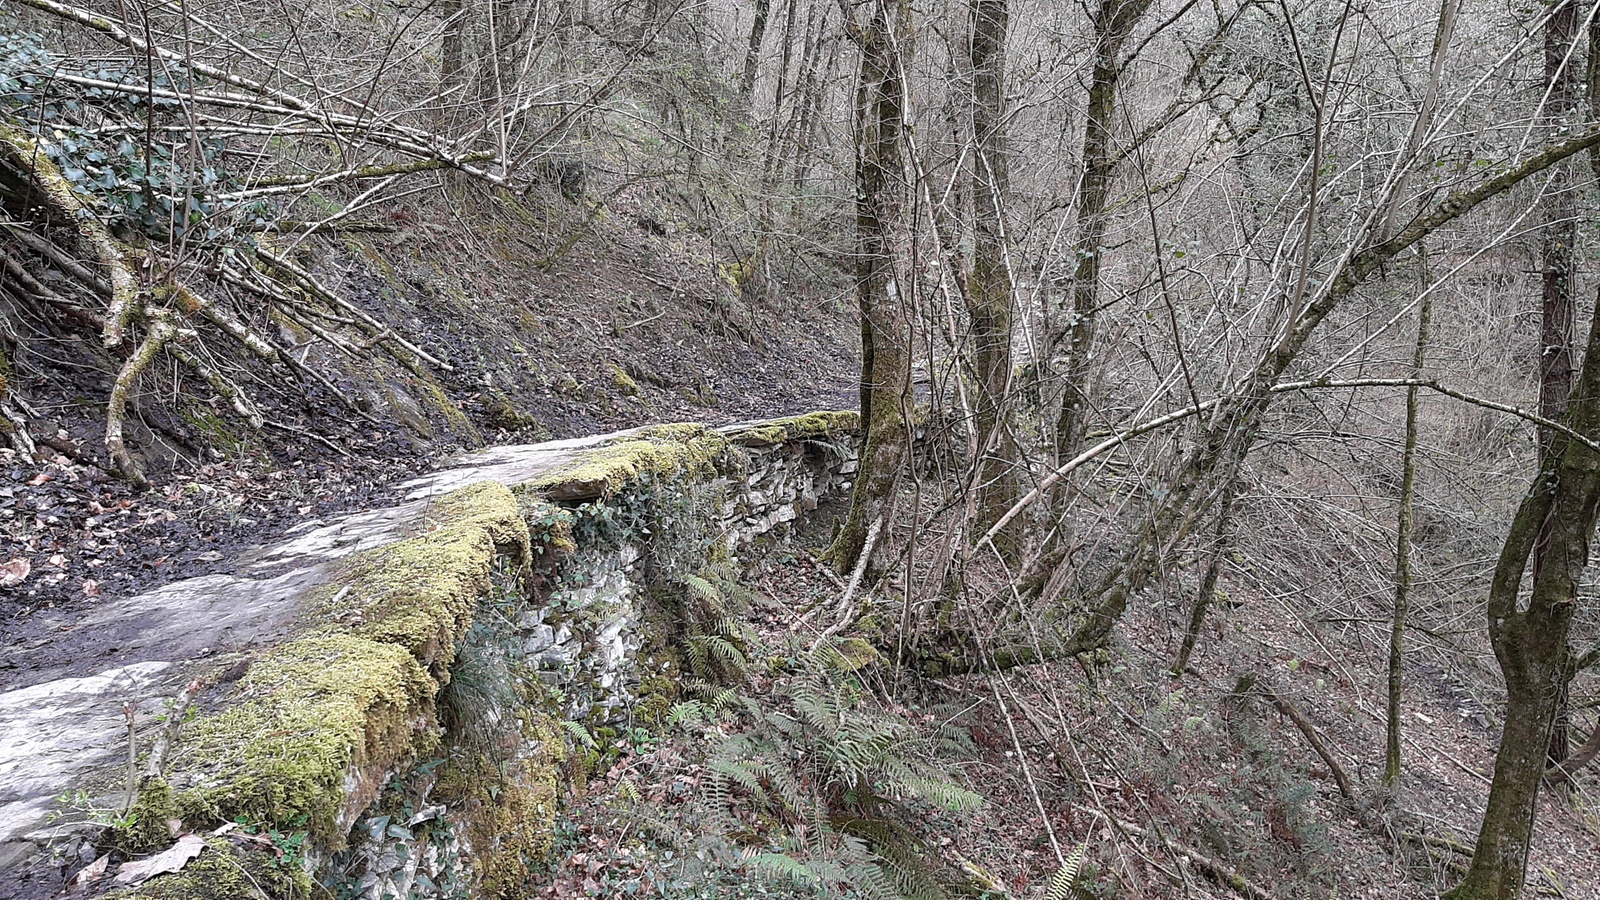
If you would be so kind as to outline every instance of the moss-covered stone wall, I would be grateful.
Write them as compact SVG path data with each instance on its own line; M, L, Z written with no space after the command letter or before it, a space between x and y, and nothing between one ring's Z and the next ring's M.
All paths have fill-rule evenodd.
M283 877L262 881L267 896L299 896L315 878L338 895L519 897L548 846L569 748L562 718L602 721L625 715L640 693L634 657L644 640L648 574L674 557L722 555L816 507L820 499L849 487L855 424L850 414L827 413L715 430L692 424L642 429L561 457L517 483L482 481L428 500L401 539L345 556L309 594L291 638L204 677L193 703L194 717L176 730L163 771L145 779L133 821L123 823L119 840L130 853L155 850L177 832L207 833L206 867L244 846L224 839L234 831L297 849ZM153 878L131 892L144 897L219 897L192 862L180 873Z

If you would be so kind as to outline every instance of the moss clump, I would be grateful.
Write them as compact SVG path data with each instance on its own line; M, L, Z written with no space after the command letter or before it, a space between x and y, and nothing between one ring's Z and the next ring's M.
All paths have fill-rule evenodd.
M702 438L708 434L707 429L703 425L696 423L672 423L652 426L643 429L639 432L640 436L648 439L660 441L676 441L687 442Z
M675 666L670 666L669 673L647 676L641 679L637 693L638 700L633 711L637 719L653 727L658 727L664 722L672 707L679 697L680 680Z
M108 894L108 898L151 900L237 900L241 898L265 898L269 900L298 900L315 896L313 882L298 866L284 863L272 850L235 847L225 836L206 839L206 848L178 872L154 877L137 888Z
M410 381L419 401L435 410L441 415L452 432L475 443L482 443L482 437L463 412L450 399L437 379L425 370L418 370Z
M130 856L152 852L169 844L172 837L167 821L178 817L169 783L158 778L146 782L140 787L136 801L124 825L114 831L111 842L115 848Z
M511 490L498 482L485 481L472 484L430 500L425 518L430 534L446 528L482 528L498 548L511 551L524 560L529 550L529 534L518 498Z
M632 397L636 396L641 392L638 383L628 373L618 366L612 364L612 382L619 392L625 396Z
M853 411L820 411L802 415L760 423L730 433L727 438L733 443L754 446L774 446L788 442L839 437L858 434L860 429L859 414Z
M410 754L419 731L432 729L433 699L438 686L406 648L345 633L302 638L266 654L253 665L241 687L247 700L233 707L190 724L173 766L176 811L189 823L226 821L239 818L276 827L306 827L317 837L337 847L355 812L366 807L376 795L384 773Z
M305 635L267 653L252 666L230 708L187 726L175 753L173 775L177 813L190 821L224 821L238 816L275 827L308 827L317 839L337 847L354 814L372 801L389 770L437 741L434 700L481 598L489 592L495 559L508 551L524 564L531 557L528 530L515 497L502 485L485 481L448 494L430 504L423 535L347 557L311 605Z
M513 400L501 391L490 389L484 393L481 402L485 417L492 426L511 432L531 431L543 436L545 430L537 417L517 406Z
M547 714L524 712L521 743L534 752L507 761L490 754L455 755L441 771L434 795L464 816L478 881L474 895L510 900L534 895L530 874L551 851L561 770L565 763L565 747L556 721Z
M872 643L858 637L851 637L838 642L831 647L833 651L828 662L829 666L840 671L854 672L881 660L880 655Z
M500 483L481 482L432 500L424 521L431 530L420 536L351 555L338 563L334 578L319 591L324 599L313 605L313 616L317 621L338 623L326 628L405 648L443 682L457 645L470 624L479 599L489 591L496 557L509 550L520 566L532 558L529 533L514 495Z
M238 456L245 448L246 442L228 423L207 406L197 403L190 403L185 406L179 414L183 420L202 434L210 445L230 457Z
M716 473L716 461L727 449L727 439L700 426L667 426L643 432L633 439L623 439L594 448L582 454L571 464L536 478L522 487L553 500L581 500L607 496L645 476L696 476L713 477Z

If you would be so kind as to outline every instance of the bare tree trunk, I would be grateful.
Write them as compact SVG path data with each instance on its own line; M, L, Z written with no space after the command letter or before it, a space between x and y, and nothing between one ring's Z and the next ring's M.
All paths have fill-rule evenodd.
M754 17L748 42L741 82L741 92L747 100L751 96L758 69L761 48L768 22L771 0L755 0ZM796 0L790 0L791 4Z
M1446 896L1452 900L1514 900L1521 895L1546 756L1559 709L1559 689L1573 669L1567 642L1580 580L1589 558L1590 539L1600 514L1600 454L1562 432L1552 436L1539 474L1517 510L1493 576L1487 607L1489 635L1507 686L1506 719L1497 754L1488 802L1467 877ZM1582 437L1600 437L1600 326L1600 296L1589 335L1582 369L1564 423ZM1532 588L1525 602L1519 601L1523 577L1538 546L1542 545L1542 565L1532 579Z
M1236 482L1224 494L1219 504L1215 532L1208 554L1207 565L1197 594L1179 653L1171 671L1173 675L1180 676L1187 672L1192 653L1198 641L1199 634L1214 598L1222 562L1227 552L1229 527L1231 510L1237 488Z
M1401 773L1401 708L1403 692L1402 673L1404 636L1412 583L1411 557L1418 434L1418 387L1408 387L1400 496L1398 506L1394 605L1391 623L1387 679L1386 740L1383 783L1392 790L1398 785ZM1431 294L1424 294L1421 306L1411 376L1420 380L1424 367L1431 322L1432 304ZM1423 290L1427 291L1431 288L1424 264Z
M1573 752L1560 764L1546 770L1545 782L1553 787L1568 784L1575 774L1600 756L1600 722L1597 722L1588 739Z
M1094 61L1081 158L1083 170L1078 186L1075 243L1077 261L1071 280L1071 304L1055 325L1050 349L1065 356L1060 368L1064 383L1060 410L1055 432L1057 457L1065 460L1081 441L1087 417L1090 386L1089 359L1095 334L1105 217L1116 156L1112 138L1117 112L1117 92L1124 65L1120 51L1131 32L1150 6L1150 0L1101 0L1094 15Z
M893 259L893 230L902 218L904 184L903 135L906 94L904 72L913 48L912 15L909 0L879 0L868 25L855 24L846 5L846 26L859 48L861 59L856 104L856 289L861 318L863 359L860 396L863 448L849 512L838 536L825 555L840 572L852 571L863 551L869 526L887 517L894 490L909 451L910 439L906 411L909 401L911 350L910 315Z
M979 457L974 461L977 480L979 524L986 530L1017 500L1016 459L1007 416L1013 366L1011 349L1014 290L1007 253L1007 229L1005 219L1009 193L1009 151L1006 125L1005 62L1009 17L1008 0L971 0L972 36L969 47L973 76L972 124L974 140L972 183L974 212L972 265L968 279L967 299L974 362L976 438ZM1015 540L1003 535L999 547L1008 557L1016 554Z
M444 27L441 46L440 70L442 90L442 108L439 114L440 123L448 128L460 120L460 112L467 100L466 67L469 21L468 0L441 0L440 11L444 21Z
M1539 385L1539 414L1558 421L1566 412L1573 379L1572 332L1575 313L1576 225L1577 208L1572 162L1554 165L1542 202L1541 252L1542 273L1541 332L1537 370ZM1575 122L1578 80L1574 61L1569 59L1577 36L1578 4L1569 0L1558 0L1558 7L1546 20L1544 31L1544 56L1547 99L1544 111L1550 133L1558 133ZM1559 765L1567 758L1569 742L1567 684L1564 678L1557 686L1557 714L1548 752L1549 765ZM1541 541L1533 553L1532 574L1536 582L1544 563ZM1540 438L1541 463L1548 452L1552 435L1542 428Z

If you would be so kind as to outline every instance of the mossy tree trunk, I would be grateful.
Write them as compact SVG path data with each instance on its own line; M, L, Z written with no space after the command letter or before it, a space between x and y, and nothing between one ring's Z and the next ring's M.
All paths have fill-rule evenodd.
M910 443L907 409L910 402L911 314L893 263L893 232L901 218L904 189L903 135L906 97L904 72L913 48L912 15L908 0L878 0L866 26L847 20L846 27L857 44L861 57L855 116L857 203L855 277L861 320L863 357L860 396L863 442L859 469L846 522L825 557L842 572L853 569L864 550L870 523L887 517L896 483L905 465Z
M1570 679L1574 663L1566 642L1579 598L1578 587L1589 558L1590 540L1600 513L1600 453L1560 432L1551 435L1539 474L1515 514L1492 579L1487 607L1489 635L1507 686L1507 710L1487 806L1467 877L1446 896L1452 900L1514 900L1521 895L1547 751L1558 713L1562 686ZM1600 299L1597 295L1595 323L1591 326L1584 361L1564 422L1577 433L1591 439L1600 438ZM1542 560L1525 600L1522 596L1522 583L1537 550Z
M1009 150L1006 124L1005 61L1009 15L1008 0L971 0L972 36L968 46L973 75L972 122L974 143L973 166L973 252L967 295L974 366L976 435L979 456L975 463L980 528L987 531L1017 500L1016 447L1010 435L1009 402L1013 365L1011 352L1014 290L1007 253L1006 211L1009 194ZM1014 555L1016 540L1011 534L1001 533L997 544L1008 556Z
M1150 6L1150 0L1100 0L1093 17L1095 44L1081 159L1083 170L1078 184L1075 243L1076 261L1070 284L1070 306L1062 312L1052 343L1064 356L1060 369L1065 382L1055 432L1057 457L1066 460L1083 438L1090 394L1090 355L1096 329L1102 245L1106 228L1106 211L1117 157L1113 139L1119 83L1125 66L1120 54L1124 43Z
M1536 365L1539 388L1539 414L1558 421L1567 410L1573 375L1572 336L1575 308L1577 214L1575 166L1569 161L1554 165L1541 202L1541 335ZM1552 133L1570 125L1578 110L1577 62L1571 57L1577 36L1578 3L1561 1L1546 20L1543 31L1546 100L1543 112ZM1548 749L1549 763L1557 766L1566 759L1569 743L1567 720L1567 684L1557 684L1557 714ZM1536 583L1544 562L1540 544L1535 547L1531 572ZM1540 430L1540 462L1549 451L1551 436L1547 429Z

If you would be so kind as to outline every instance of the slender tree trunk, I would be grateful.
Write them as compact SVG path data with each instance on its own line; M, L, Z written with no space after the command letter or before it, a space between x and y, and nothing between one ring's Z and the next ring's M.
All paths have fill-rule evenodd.
M754 17L748 43L741 82L741 92L747 100L751 95L758 70L760 51L768 22L771 0L755 0Z
M791 130L796 120L800 103L795 82L799 80L800 71L791 79L794 45L794 32L797 15L798 0L789 0L781 39L782 48L772 106L772 114L763 169L763 202L769 204L777 183L781 178L781 165L783 153L779 149L786 130ZM806 61L806 47L802 46L800 65L802 72ZM785 116L786 103L791 112Z
M467 101L467 65L469 22L468 0L441 0L440 12L444 20L440 64L441 86L444 92L439 117L440 124L451 130L461 119L461 113Z
M1412 584L1411 556L1418 434L1418 388L1412 387L1407 390L1405 435L1402 463L1402 480L1398 507L1394 605L1390 633L1387 680L1386 739L1384 785L1392 790L1398 786L1401 773L1401 725L1403 644ZM1432 304L1431 294L1425 294L1421 306L1412 369L1412 378L1420 380L1424 367L1431 322ZM1424 264L1423 288L1426 292L1431 286Z
M1194 603L1181 647L1171 671L1174 676L1181 676L1188 671L1191 655L1197 644L1200 632L1210 607L1214 601L1222 562L1227 553L1229 528L1232 506L1237 488L1236 482L1224 494L1219 504L1215 531L1208 555L1207 565Z
M1575 313L1575 287L1577 215L1573 162L1569 161L1553 166L1542 204L1541 253L1542 273L1540 349L1537 364L1540 415L1558 421L1567 410L1573 375L1572 332ZM1579 5L1575 0L1556 0L1560 5L1547 19L1544 30L1545 81L1548 98L1544 111L1551 134L1576 124L1578 84L1576 59L1569 59L1577 36ZM1567 683L1557 684L1557 715L1548 750L1549 764L1558 765L1567 758L1569 742ZM1533 555L1533 578L1537 580L1544 563L1541 540ZM1540 434L1540 461L1549 449L1551 434L1546 430Z
M1600 756L1600 722L1597 722L1588 739L1560 764L1546 770L1545 780L1548 785L1555 786L1567 784L1576 773Z
M1120 51L1131 32L1150 6L1150 0L1100 0L1094 16L1094 57L1081 158L1083 170L1078 184L1075 235L1076 264L1071 278L1070 308L1059 315L1052 341L1052 351L1061 354L1062 400L1055 432L1057 458L1066 459L1081 442L1087 418L1090 393L1090 358L1096 327L1102 247L1106 225L1105 213L1116 158L1112 135L1117 113L1117 92L1124 65Z
M976 437L979 457L976 461L979 525L986 530L1017 500L1019 480L1015 473L1015 455L1007 414L1013 366L1011 349L1014 291L1007 254L1006 212L1009 194L1009 151L1006 125L1005 62L1009 17L1008 0L971 0L972 36L969 47L973 78L972 122L974 145L972 180L974 214L972 259L967 294L974 365ZM1016 553L1015 539L1005 534L1000 547L1009 557Z
M894 488L909 452L910 439L906 411L910 399L911 317L893 261L893 232L902 217L904 187L903 130L906 116L904 72L913 48L912 18L909 0L879 0L867 26L854 25L846 8L846 25L859 47L861 57L856 106L856 289L861 318L863 365L860 395L863 447L849 512L838 536L825 555L839 571L852 571L865 548L868 527L887 518Z

